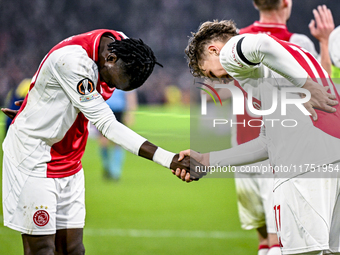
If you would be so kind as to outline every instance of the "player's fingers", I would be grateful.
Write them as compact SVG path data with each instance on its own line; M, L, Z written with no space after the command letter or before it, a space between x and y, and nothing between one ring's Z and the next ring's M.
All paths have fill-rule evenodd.
M316 23L318 26L321 22L321 19L319 13L316 9L313 9L313 12Z
M319 16L320 14L320 19L322 19L325 17L323 15L325 14L327 7L324 5L320 5L316 8L318 9Z
M317 10L319 17L318 25L320 24L324 25L326 21L324 15L325 17L323 7L321 6L319 6L318 5Z
M180 178L181 169L179 168L177 168L175 174L176 176Z
M336 96L330 93L327 93L327 95L328 99L332 99L332 100L336 99Z
M312 19L309 24L308 26L312 34L314 33L315 29L315 21L316 20Z
M328 13L326 5L321 5L323 6L318 6L318 10L321 16L321 19L325 22L329 21L327 19L327 17Z
M183 169L181 172L181 175L180 176L183 181L185 181L185 177L187 173L187 171Z
M23 100L18 100L20 101L15 101L15 105L17 106L21 106L23 104Z
M338 104L338 101L334 100L328 100L327 103L327 105L334 106Z
M327 9L327 16L328 22L333 24L334 27L334 21L332 13L330 9Z
M190 149L188 149L183 151L182 151L178 154L180 154L180 158L182 159L186 156L190 156Z
M176 175L176 171L171 169L171 172L175 175Z
M188 182L192 182L192 180L190 178L190 174L191 173L187 172L185 177L185 181Z
M186 150L179 152L179 156L178 161L180 161L184 158L186 157L184 156L190 156L190 149L189 149L187 150Z
M12 119L16 116L17 112L17 111L6 108L1 108L1 111L5 114L10 118Z
M324 111L332 113L336 112L336 109L335 108L330 106L326 104L324 105L321 106L323 107L319 108Z
M314 121L318 120L317 119L317 115L311 103L309 102L305 103L304 105L307 110L311 115Z
M333 16L330 9L328 9L326 5L323 5L321 9L320 8L319 12L322 12L322 18L324 23L328 30L333 30L335 25L334 24Z

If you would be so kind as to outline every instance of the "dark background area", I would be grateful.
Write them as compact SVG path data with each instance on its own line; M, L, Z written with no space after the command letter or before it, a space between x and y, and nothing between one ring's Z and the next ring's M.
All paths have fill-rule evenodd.
M185 94L188 90L193 80L187 67L184 51L191 31L195 31L202 22L215 19L233 19L240 28L249 25L258 18L258 12L253 8L252 0L150 0L118 0L114 1L100 0L88 0L84 1L68 0L32 0L28 1L20 0L0 0L0 105L4 104L6 94L24 78L33 76L40 62L44 56L55 44L69 36L100 28L107 28L122 31L129 37L142 38L154 51L160 63L164 65L163 69L156 66L154 72L145 85L137 90L142 103L164 103L164 88L170 84L179 87ZM288 22L288 27L292 32L303 33L310 37L318 48L317 40L312 39L307 25L313 17L312 10L321 4L326 4L332 11L336 26L340 24L340 0L294 0L291 18Z

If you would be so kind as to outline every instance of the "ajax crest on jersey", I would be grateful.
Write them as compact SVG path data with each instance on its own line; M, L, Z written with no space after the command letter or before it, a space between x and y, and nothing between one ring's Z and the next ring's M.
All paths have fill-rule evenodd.
M33 216L33 220L36 225L40 227L42 227L46 225L49 221L49 217L50 219L48 212L44 210L38 210L38 212L37 210Z

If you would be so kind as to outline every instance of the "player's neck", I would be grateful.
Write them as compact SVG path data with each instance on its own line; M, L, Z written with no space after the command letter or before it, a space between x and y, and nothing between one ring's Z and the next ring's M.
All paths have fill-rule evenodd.
M281 11L261 11L260 13L260 17L259 21L262 23L273 23L286 25L287 18L286 17L285 13Z

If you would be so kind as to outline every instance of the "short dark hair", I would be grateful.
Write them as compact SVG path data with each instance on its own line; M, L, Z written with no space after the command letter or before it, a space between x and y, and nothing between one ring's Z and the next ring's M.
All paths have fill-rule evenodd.
M189 67L191 72L193 76L199 77L204 75L200 67L199 62L203 59L204 55L205 46L210 42L214 40L218 40L223 42L238 34L237 29L235 23L231 20L223 20L221 21L216 20L212 21L209 21L202 23L196 33L190 33L193 35L189 39L188 45L185 50L185 53L187 57Z
M264 11L277 10L279 8L282 1L283 0L253 0L256 6L260 11Z
M140 39L128 38L120 40L115 40L108 44L108 50L116 55L118 59L121 59L124 63L125 74L130 77L130 88L133 89L140 87L147 79L151 74L154 68L155 64L162 65L158 63L151 48L147 45Z

